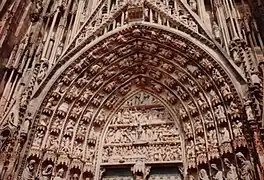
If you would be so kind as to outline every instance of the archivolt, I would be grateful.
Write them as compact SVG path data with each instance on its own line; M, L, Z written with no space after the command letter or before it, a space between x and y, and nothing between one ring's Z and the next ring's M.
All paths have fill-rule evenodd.
M118 32L114 32L106 38L98 40L98 44L88 45L77 54L64 64L61 68L57 65L46 79L41 88L35 95L35 102L43 102L35 107L39 109L35 122L36 129L31 130L31 136L35 132L35 138L31 142L29 157L40 159L44 162L51 161L57 165L78 168L85 166L85 172L94 173L95 164L87 159L88 144L92 144L94 148L98 148L103 129L107 127L107 123L116 106L125 100L128 95L137 90L144 90L152 93L164 100L173 110L179 125L184 133L187 165L185 166L191 174L195 169L209 162L220 161L225 157L233 158L233 151L242 151L246 154L245 148L247 147L246 140L243 134L236 133L241 127L239 126L244 116L244 112L239 93L235 88L236 80L231 74L237 77L236 71L225 68L220 59L215 59L208 53L190 41L191 37L184 38L182 34L177 34L145 25L131 25ZM90 130L94 126L100 128L95 137L91 137ZM82 147L80 157L75 157L74 146ZM47 150L46 154L41 153L43 149ZM63 69L63 73L58 72Z

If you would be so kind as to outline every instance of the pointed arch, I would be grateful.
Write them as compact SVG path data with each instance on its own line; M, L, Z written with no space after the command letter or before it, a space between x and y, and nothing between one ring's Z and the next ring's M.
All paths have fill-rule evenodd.
M95 40L81 49L73 57L67 57L53 68L35 93L32 101L34 116L33 129L29 132L29 136L35 136L28 143L27 150L30 157L36 158L40 161L50 161L69 171L67 177L76 169L80 169L75 172L80 174L84 166L87 173L95 174L95 178L99 178L100 170L100 156L93 155L93 159L87 157L88 143L95 149L98 147L110 116L116 111L115 107L126 99L126 95L137 89L145 90L160 98L173 113L178 121L178 126L183 128L184 134L183 142L186 153L185 176L189 174L197 176L199 170L212 171L211 167L205 164L213 164L219 161L223 166L223 159L228 157L230 161L235 160L235 153L242 150L246 157L248 153L245 136L240 127L245 118L242 100L243 93L240 89L239 84L244 84L244 79L237 70L229 62L212 49L184 33L176 30L172 31L160 26L147 23L134 23L115 30ZM93 127L99 129L92 137L91 133ZM80 151L77 156L74 148L80 147ZM41 153L43 149L47 150L45 154Z

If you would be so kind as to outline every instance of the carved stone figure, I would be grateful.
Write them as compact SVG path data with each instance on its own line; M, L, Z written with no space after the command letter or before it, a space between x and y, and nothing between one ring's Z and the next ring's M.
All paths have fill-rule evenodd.
M66 127L66 131L71 132L74 130L75 123L74 120L70 119L70 120L67 125Z
M204 138L202 136L198 136L196 140L197 140L196 147L195 147L197 151L197 153L202 153L206 151L205 142Z
M184 125L184 130L186 134L187 137L192 137L193 136L192 131L191 123L190 122L186 122Z
M32 122L32 118L31 115L32 114L28 115L27 116L25 119L25 120L22 125L21 130L21 134L27 134L29 129L30 123Z
M215 114L218 121L219 119L219 122L223 123L221 122L226 122L226 117L225 112L223 106L219 105L215 108Z
M56 51L56 57L59 58L63 51L63 46L65 45L61 42L60 42Z
M216 40L219 41L221 40L221 31L219 27L215 21L213 21L212 26L213 34Z
M211 164L211 167L214 173L212 178L214 179L212 180L224 180L223 172L220 170L218 168L216 164Z
M92 140L96 140L96 134L94 128L94 126L92 126L89 138Z
M200 106L202 110L203 110L208 107L206 101L206 100L202 93L200 91L199 93L198 97L199 96L197 101L199 106Z
M214 68L212 72L212 75L213 79L217 81L218 83L219 84L223 82L224 80L223 76L221 75L219 71L215 68Z
M227 128L225 126L221 131L221 141L222 143L229 142L231 141L230 136L230 134Z
M207 128L210 128L215 126L214 122L213 117L210 111L208 111L204 116L204 120Z
M38 134L36 134L33 142L33 146L38 147L40 147L42 140L42 139L44 136L44 132L45 131L41 130L36 133Z
M70 150L70 146L71 142L70 141L70 137L68 136L64 137L63 138L62 143L61 148L62 146L62 151L66 153L68 153Z
M196 11L197 9L197 4L196 0L189 0L189 5L190 3L191 10Z
M250 161L246 159L244 155L240 152L239 151L236 155L236 156L238 160L239 170L238 168L239 172L239 176L241 179L242 180L253 180L254 178L253 168Z
M210 180L209 176L208 175L206 170L205 169L201 169L199 173L199 180Z
M188 107L190 111L191 115L193 115L197 113L197 109L194 103L193 102L189 102L188 105Z
M217 147L217 138L216 131L214 128L212 131L211 129L208 133L208 139L209 145L213 147Z
M58 170L57 174L54 179L55 180L64 180L63 175L64 177L64 168L63 170L62 168Z
M236 167L228 160L230 159L225 158L224 161L224 163L227 169L226 176L226 180L238 180L238 176L236 171Z
M48 140L46 144L46 148L50 150L57 150L58 146L58 141L56 137L52 135L49 135Z
M179 107L179 112L181 119L184 119L188 116L186 111L185 111L183 107L181 107L180 109Z
M254 116L252 109L250 103L251 105L251 101L247 100L245 103L246 108L245 106L245 108L248 121L251 121L255 119Z
M202 133L203 131L203 127L202 122L197 116L195 119L194 117L194 122L195 120L194 124L196 132L197 133Z
M231 119L237 118L240 117L240 116L239 110L237 104L232 101L231 100L229 111L228 111L231 117Z
M34 173L35 166L36 162L35 160L30 160L23 172L22 175L22 180L35 180Z
M210 98L213 105L216 105L220 103L220 98L219 97L213 89L211 89L210 92Z
M45 108L49 108L48 109L53 107L55 104L55 99L56 98L52 97L50 98L49 98L47 103L45 107Z
M237 121L233 123L232 128L233 126L233 131L235 138L243 136L243 132L241 128L243 124L239 121Z
M188 159L196 157L195 156L195 149L193 140L191 140L187 145L186 147L187 151L187 157Z
M53 167L54 166L50 164L42 171L42 175L41 180L50 180L52 175Z
M229 86L225 81L223 84L223 86L221 86L221 91L223 95L226 99L230 99L231 97L231 90Z

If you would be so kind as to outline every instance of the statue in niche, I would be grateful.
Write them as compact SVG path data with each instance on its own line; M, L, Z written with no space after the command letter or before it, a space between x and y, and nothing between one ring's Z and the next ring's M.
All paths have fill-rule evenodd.
M21 134L27 134L29 129L30 123L31 123L33 118L32 118L30 113L28 113L28 114L25 119L25 120L22 125L21 130Z
M238 180L238 176L236 171L236 167L228 160L230 159L225 158L224 161L224 163L227 169L226 176L226 180Z
M250 100L246 100L245 105L245 107L247 118L249 121L252 120L256 119L254 117L254 115L252 109L250 103L251 105L251 101Z
M56 98L52 97L50 98L49 98L47 103L45 107L45 108L50 109L48 108L53 108L51 107L55 105L55 99Z
M231 100L229 112L231 116L236 117L240 116L239 115L239 110L237 104L232 101Z
M213 89L211 89L210 92L210 98L213 105L220 103L220 98L219 97Z
M51 126L51 129L60 129L62 126L63 121L57 116Z
M199 173L199 180L210 180L209 176L208 175L206 170L205 169L201 169Z
M90 134L90 139L95 140L96 140L96 135L95 131L94 126L92 126Z
M226 121L226 117L223 106L219 105L218 105L215 110L215 114L218 121L219 120L221 122L225 122Z
M216 131L214 128L212 131L211 129L208 133L208 139L209 145L213 147L217 147L217 141L218 143L217 138Z
M189 108L192 115L196 113L197 111L197 110L195 105L192 101L188 103L188 108Z
M60 94L65 92L66 88L65 89L63 81L60 81L57 86L55 90L54 91L55 93L59 93Z
M54 135L49 135L48 140L46 146L47 149L52 150L57 150L58 146L58 141Z
M218 25L215 21L213 21L212 26L213 34L215 38L219 43L221 39L221 31Z
M216 81L220 80L223 80L223 77L218 70L214 68L212 72L212 75L213 79L218 80Z
M72 97L78 97L79 93L79 89L74 85L70 88L69 93L69 95Z
M197 4L196 0L189 0L189 5L190 3L191 10L196 11L197 9Z
M214 124L213 117L210 111L208 111L204 116L205 123L207 127L207 128L214 127Z
M23 172L22 175L22 180L35 180L34 173L35 166L36 162L35 160L30 160Z
M239 121L237 121L233 123L232 128L233 126L233 131L234 135L236 138L239 137L243 136L242 126L243 124Z
M75 123L71 118L70 121L68 123L66 127L66 131L73 132L75 124Z
M219 170L216 164L211 164L211 166L213 173L212 179L215 180L224 180L223 172Z
M236 155L236 156L238 160L239 171L239 175L241 179L242 180L253 180L254 178L253 168L250 161L246 159L244 155L240 152L239 151Z
M206 108L207 107L206 100L202 93L200 91L199 93L199 97L197 101L199 105L202 109L202 110Z
M64 169L62 168L58 170L57 174L54 179L55 180L64 180L63 176L64 174Z
M196 149L198 153L202 153L206 151L205 142L204 138L203 138L200 136L198 136L197 139L197 144Z
M63 138L62 143L61 148L62 146L62 151L66 153L68 153L70 150L70 146L71 142L70 141L70 137L68 136L64 137Z
M223 143L230 142L231 141L230 136L230 134L227 128L225 127L220 131L221 135L221 142Z
M63 46L64 46L63 42L60 42L56 51L56 56L58 59L61 54L62 54L63 50Z
M183 119L187 117L188 116L186 111L185 111L183 107L182 106L179 110L180 117Z
M228 82L224 82L223 85L222 87L221 85L221 90L223 94L224 98L225 97L231 93L231 90L228 84L226 83Z
M191 122L186 122L184 125L185 133L192 133L192 131Z
M40 180L50 180L52 175L53 167L52 163L51 165L50 163L42 172L42 176Z
M42 139L43 138L45 133L44 130L41 130L36 133L33 143L33 146L38 147L40 147Z
M82 108L79 104L75 104L77 105L72 109L72 114L77 115L78 116L82 110Z
M78 158L81 158L82 156L82 144L79 143L75 141L74 144L74 149L73 153L74 151L74 156Z
M195 148L193 140L191 140L187 145L186 147L187 151L187 158L190 159L195 157Z
M203 128L202 121L197 117L195 118L194 119L195 123L193 124L195 124L195 128L198 133L203 132Z

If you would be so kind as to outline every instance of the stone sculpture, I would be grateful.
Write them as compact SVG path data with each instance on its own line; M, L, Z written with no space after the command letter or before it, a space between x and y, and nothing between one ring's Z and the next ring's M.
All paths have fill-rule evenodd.
M63 175L64 177L64 169L60 168L62 169L59 169L54 179L55 180L64 180Z
M43 170L42 175L42 176L41 180L50 180L52 175L53 167L54 166L50 164Z
M241 179L242 180L250 180L254 179L253 167L252 166L251 162L245 158L245 156L240 152L239 151L236 155L237 159L238 159L239 171L239 175Z
M199 173L199 180L210 180L209 176L208 175L206 170L205 169L201 169Z
M226 176L226 180L238 180L238 176L236 171L236 167L228 160L230 159L225 158L224 161L224 163L227 169Z
M22 175L22 180L35 180L34 172L35 168L36 162L35 160L30 160L23 172Z

